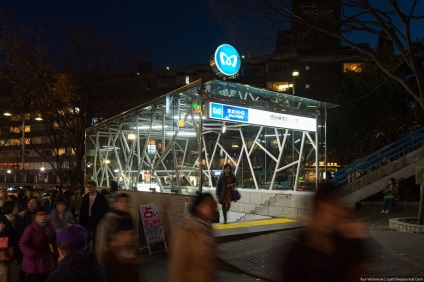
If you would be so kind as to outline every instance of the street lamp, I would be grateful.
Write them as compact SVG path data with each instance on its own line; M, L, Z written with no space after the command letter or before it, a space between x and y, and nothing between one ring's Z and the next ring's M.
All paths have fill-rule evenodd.
M301 74L297 71L293 71L292 73L293 81L292 88L293 86L293 96L295 96L295 83L296 77L297 77Z
M11 170L9 170L11 169L7 170L7 176L6 174L7 180L6 178L8 185L9 186L11 185L9 183L11 182L9 181L10 179Z
M30 119L30 114L19 114L19 118L22 122L21 135L22 150L21 152L22 170L22 183L25 183L25 170L24 166L25 156L25 121L26 119ZM13 114L9 112L6 112L5 111L4 116L9 116L7 117L13 116ZM42 120L41 116L37 115L39 116L35 117L35 120L40 121Z
M45 169L46 168L42 167L41 166L40 171L42 182L42 191L44 188L44 181L45 183L44 174Z

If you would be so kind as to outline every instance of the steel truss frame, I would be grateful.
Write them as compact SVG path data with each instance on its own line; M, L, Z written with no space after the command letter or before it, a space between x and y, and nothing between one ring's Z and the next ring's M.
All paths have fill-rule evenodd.
M141 106L87 129L86 136L86 176L97 181L99 186L109 186L111 180L118 180L124 188L129 189L137 185L142 179L142 172L147 171L155 183L146 184L157 187L160 192L175 192L192 194L206 186L212 187L214 183L214 171L221 170L223 162L233 164L235 173L243 178L251 178L255 189L265 188L273 189L278 181L278 175L284 171L292 171L293 185L295 190L306 163L315 163L315 175L319 175L319 132L296 131L207 119L199 108L193 107L194 103L203 106L209 101L224 101L277 110L306 113L319 119L319 104L307 113L301 99L291 100L275 97L267 98L248 89L230 89L220 82L204 84L199 80L154 100L146 106ZM270 181L263 181L258 168L265 169L265 179L269 176ZM172 183L166 183L165 178L169 178ZM238 146L230 145L233 140ZM221 132L224 125L227 132Z

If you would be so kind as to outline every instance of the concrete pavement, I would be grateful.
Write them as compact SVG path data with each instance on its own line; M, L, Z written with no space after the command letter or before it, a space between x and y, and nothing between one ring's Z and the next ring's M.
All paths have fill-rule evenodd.
M260 280L271 281L278 281L281 276L281 264L288 246L292 243L303 223L282 220L279 227L280 231L269 232L278 225L272 224L268 233L263 231L264 227L260 225L255 227L258 223L249 223L245 226L238 226L245 232L250 229L255 235L234 240L232 233L236 232L231 224L235 226L240 223L229 223L223 228L215 226L215 231L223 232L228 231L228 235L232 241L222 240L218 247L218 255L221 261L220 269L218 273L218 281L256 281ZM361 212L361 216L367 218L371 224L368 230L368 238L366 242L370 273L375 276L399 276L408 277L413 276L424 277L424 234L404 233L390 229L388 224L389 218L398 217L414 217L417 213L405 212L399 212L388 214L381 214L376 210L365 210ZM144 257L143 268L143 281L161 282L167 281L166 260L168 255L163 251Z
M412 276L424 277L424 234L405 233L393 230L389 228L388 223L389 218L396 217L412 217L417 215L414 213L403 213L381 214L376 211L371 211L367 210L362 213L362 217L367 218L371 224L368 231L369 236L366 240L366 244L369 261L369 269L372 275L379 276L401 276L405 277ZM221 259L241 272L269 281L279 281L282 274L281 269L282 260L285 256L285 252L296 237L300 229L287 229L289 230L280 231L245 239L222 243L219 247L218 253Z

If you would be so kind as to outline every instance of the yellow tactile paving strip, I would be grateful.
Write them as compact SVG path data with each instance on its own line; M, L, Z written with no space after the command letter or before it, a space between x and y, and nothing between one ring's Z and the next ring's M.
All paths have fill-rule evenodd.
M277 224L282 224L286 223L297 222L297 220L290 219L286 218L278 218L274 219L268 219L252 221L246 221L238 222L223 224L214 224L213 226L213 230L221 230L238 228L249 227L259 226Z

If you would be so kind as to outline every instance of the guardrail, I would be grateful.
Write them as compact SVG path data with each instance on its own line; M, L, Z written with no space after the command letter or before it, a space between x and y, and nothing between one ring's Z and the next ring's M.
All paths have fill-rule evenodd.
M357 188L367 185L369 181L362 181L360 180L371 174L376 175L381 175L377 171L387 171L388 168L394 168L393 163L398 162L407 155L424 147L424 127L412 133L377 151L361 159L356 161L348 166L341 169L334 174L333 182L338 189L343 189L344 186L350 186L353 182ZM388 174L385 173L381 176L383 177Z

